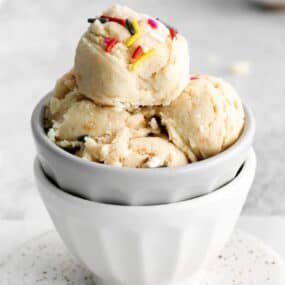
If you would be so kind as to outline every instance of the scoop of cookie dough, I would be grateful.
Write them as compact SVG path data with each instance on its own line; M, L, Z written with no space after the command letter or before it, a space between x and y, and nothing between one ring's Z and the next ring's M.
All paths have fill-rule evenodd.
M160 108L160 114L162 122L166 127L171 141L180 149L186 153L192 162L212 156L222 151L234 143L239 137L244 125L244 110L240 99L236 91L230 84L223 80L209 75L198 75L192 77L187 86L180 96L168 106Z
M126 110L121 108L108 106L100 106L96 104L91 100L80 94L74 81L73 71L70 71L58 80L52 96L47 106L46 117L50 124L48 135L51 140L64 149L88 160L117 166L138 167L147 167L178 166L186 164L188 161L185 155L169 141L165 135L161 134L160 128L153 117L151 116L150 112L140 108L132 112Z
M102 17L93 21L88 30L82 37L77 47L74 68L79 90L83 94L98 104L113 106L122 104L127 107L158 105L167 105L177 97L187 84L189 75L189 62L188 45L184 37L180 34L175 32L160 21L143 14L138 13L124 6L116 5L102 13Z

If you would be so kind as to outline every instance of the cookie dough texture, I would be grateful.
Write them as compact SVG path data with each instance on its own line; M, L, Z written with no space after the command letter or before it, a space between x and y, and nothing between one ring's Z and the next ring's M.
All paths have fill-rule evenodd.
M47 119L52 123L52 127L48 131L49 138L61 147L79 156L89 160L117 166L138 167L180 166L188 163L187 157L164 136L160 131L159 127L154 118L150 119L146 114L149 112L138 110L131 112L115 107L97 105L91 100L80 94L76 85L73 71L71 71L58 80L52 96L48 104L46 114Z
M240 136L244 123L244 113L241 101L237 93L231 85L223 80L209 75L195 75L189 81L189 58L187 42L180 33L170 33L169 27L161 21L119 5L114 5L100 15L111 17L110 21L96 18L81 38L77 47L73 69L62 76L57 82L46 109L45 122L48 137L60 147L78 156L91 161L117 166L144 168L180 166L216 155L232 145ZM134 24L135 31L139 31L139 35L132 44L128 44L130 37L134 38L124 23L113 22L116 17L123 21L127 19ZM138 47L142 48L142 54L152 51L151 55L134 66L132 55ZM106 50L106 45L113 39L118 40L111 50ZM149 19L154 26L149 24Z
M163 124L166 126L170 140L180 149L185 153L192 162L210 157L226 149L236 141L242 131L244 123L244 113L241 101L237 93L231 85L223 80L209 75L194 76L180 96L169 105L160 109L160 114Z
M76 52L74 69L79 91L97 104L115 106L119 104L123 104L128 108L140 106L167 105L176 98L186 86L189 78L189 62L188 45L185 39L181 34L177 33L176 37L172 40L168 29L161 21L156 20L158 24L158 29L152 29L147 22L150 17L146 15L138 13L124 6L116 5L101 13L104 15L129 19L130 21L137 20L140 28L140 37L131 47L127 47L125 43L130 36L130 34L126 27L114 22L108 22L103 24L98 20L91 24L88 30L82 37L78 45ZM139 64L135 71L130 70L131 56L135 49L139 44L145 50L155 47L155 51L153 55ZM104 51L104 38L115 38L119 41L113 48L111 54Z

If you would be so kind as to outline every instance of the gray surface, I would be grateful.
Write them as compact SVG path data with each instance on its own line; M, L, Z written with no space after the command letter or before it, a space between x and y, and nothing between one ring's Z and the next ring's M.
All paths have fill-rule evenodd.
M257 121L257 134L255 143L258 159L257 175L245 209L246 213L265 214L285 213L284 193L285 183L284 167L285 153L283 149L285 137L285 85L284 81L285 67L285 13L267 12L249 5L247 1L228 0L188 1L123 1L133 7L164 19L178 28L189 40L191 51L191 72L208 72L225 77L235 85L243 98L253 107ZM79 37L87 26L86 18L96 15L113 1L66 1L29 1L4 0L0 9L0 88L1 96L0 113L1 129L0 152L0 188L7 191L0 191L0 216L12 218L24 215L26 210L24 201L33 195L35 191L32 175L32 162L35 152L29 129L29 116L36 102L49 90L53 87L55 79L72 65L75 47ZM233 75L227 70L230 64L239 60L248 60L251 64L251 74L244 76ZM209 63L208 55L216 55L218 59L216 64Z

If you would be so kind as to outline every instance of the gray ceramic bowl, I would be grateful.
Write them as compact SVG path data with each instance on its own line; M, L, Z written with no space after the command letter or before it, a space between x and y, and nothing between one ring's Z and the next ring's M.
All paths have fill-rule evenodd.
M43 110L49 96L49 93L37 105L34 110L31 121L33 134L35 141L40 162L46 174L53 180L63 189L68 192L78 195L90 200L100 202L133 205L150 205L168 203L184 200L206 194L220 187L233 179L237 172L248 156L251 145L254 137L255 125L253 115L246 105L245 107L246 119L244 131L238 141L226 150L219 154L213 157L181 167L172 168L139 169L131 168L117 167L91 162L75 156L65 151L49 140L44 131L42 124L43 114Z

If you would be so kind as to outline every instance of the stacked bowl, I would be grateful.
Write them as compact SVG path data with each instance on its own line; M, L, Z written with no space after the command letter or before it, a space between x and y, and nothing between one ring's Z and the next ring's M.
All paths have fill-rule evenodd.
M32 128L38 153L34 166L36 180L42 198L58 232L70 250L94 275L94 279L97 285L119 285L196 284L203 273L203 269L208 262L219 253L231 234L245 201L254 177L256 165L256 158L251 146L254 130L254 121L251 113L246 107L246 125L239 140L227 150L211 158L185 166L174 168L142 169L121 168L98 164L84 160L66 152L51 142L46 136L43 126L43 118L45 98L35 108L32 118ZM89 195L93 199L86 199Z
M232 87L223 81L209 76L192 76L189 85L188 49L186 40L171 27L158 20L117 5L111 8L100 17L88 19L91 25L80 41L77 50L74 69L62 77L53 92L46 95L35 107L31 121L33 134L37 150L34 169L37 184L42 198L58 232L69 249L93 274L96 285L198 285L205 267L222 249L232 232L242 209L255 174L256 160L252 145L255 128L254 118L249 108L240 102ZM157 165L153 168L143 168L145 164L140 164L139 168L109 165L102 159L92 159L92 155L83 156L88 139L93 145L93 152L98 147L112 146L115 140L100 124L96 112L100 113L110 130L123 113L127 116L136 112L132 119L147 118L148 124L135 123L140 129L141 138L143 142L156 140L162 142L182 158L183 165L172 165L173 157L164 154L157 146L146 154L144 145L136 155L146 162L157 152L168 159L166 164ZM47 106L52 106L55 111L62 110L49 121L57 128L46 130ZM156 122L156 116L160 118L161 130L149 132L151 118ZM69 123L65 126L65 136L61 137L61 146L56 139L60 137L57 129L66 119ZM75 155L64 150L62 146L72 144L79 148ZM212 150L199 149L197 142L212 146ZM132 137L128 132L126 147L139 137ZM197 140L189 137L197 132ZM129 132L132 127L123 125ZM83 134L82 126L89 132ZM186 125L184 135L181 128ZM96 128L100 128L100 138Z

